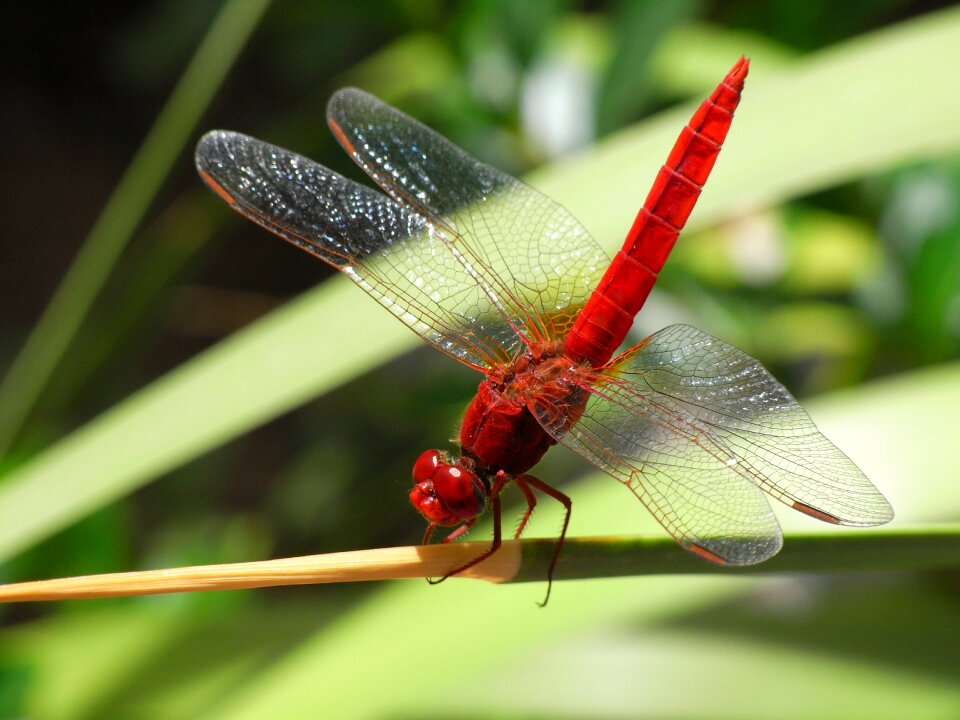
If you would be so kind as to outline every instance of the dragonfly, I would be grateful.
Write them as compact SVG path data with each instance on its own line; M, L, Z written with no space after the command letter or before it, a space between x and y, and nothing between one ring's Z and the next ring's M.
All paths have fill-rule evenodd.
M463 536L488 510L492 515L493 539L483 553L439 579L460 573L494 554L503 542L501 492L512 483L527 502L514 536L519 539L542 493L562 504L565 516L548 571L547 599L569 525L573 502L566 494L528 473L552 445L563 444L624 484L680 546L711 564L734 567L762 562L780 551L783 535L767 497L826 523L854 526L882 525L894 516L890 505L861 470L822 434L790 393L756 360L726 342L687 325L670 325L618 354L714 166L741 97L750 62L741 57L684 127L614 261L566 209L523 182L478 160L421 123L358 88L339 89L328 102L327 123L338 143L380 189L360 184L295 153L236 132L210 131L199 141L195 163L204 182L235 211L337 269L433 347L484 375L460 425L457 453L432 449L415 459L410 501L428 523L423 542L428 544L438 527L452 528L444 542Z

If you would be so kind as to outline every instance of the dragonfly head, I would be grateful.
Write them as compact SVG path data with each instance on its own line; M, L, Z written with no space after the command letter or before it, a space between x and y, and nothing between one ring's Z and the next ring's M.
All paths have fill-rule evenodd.
M437 450L430 450L423 453L416 461L413 470L414 488L408 493L412 504L428 522L443 526L453 526L482 514L486 507L487 497L487 488L473 470L464 467L464 462L448 463L445 455Z

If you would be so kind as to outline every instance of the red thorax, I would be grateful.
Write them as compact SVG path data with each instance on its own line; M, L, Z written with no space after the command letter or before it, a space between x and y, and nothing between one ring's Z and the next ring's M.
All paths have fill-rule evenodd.
M479 385L477 393L464 414L459 439L461 458L454 463L438 450L427 451L418 458L413 469L414 489L409 493L412 504L429 522L444 526L454 525L477 516L485 511L491 479L501 472L514 478L532 468L557 440L546 432L529 408L534 401L538 407L549 407L573 423L578 419L587 396L572 380L578 364L559 353L555 345L518 357L512 364L493 368Z

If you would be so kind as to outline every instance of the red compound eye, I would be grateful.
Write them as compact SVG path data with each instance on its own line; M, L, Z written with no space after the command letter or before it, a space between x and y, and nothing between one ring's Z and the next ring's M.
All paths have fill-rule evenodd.
M424 452L419 456L414 465L412 474L414 483L420 483L431 479L440 464L441 456L439 450L429 450Z
M464 520L472 518L482 513L486 505L486 493L483 485L474 473L455 465L445 465L441 464L433 474L433 484L437 497L446 509L459 519Z
M412 475L414 486L409 495L412 504L429 522L445 526L455 525L480 515L486 507L487 495L486 487L474 473L458 465L452 465L443 461L443 456L438 450L430 450L421 454L414 464Z

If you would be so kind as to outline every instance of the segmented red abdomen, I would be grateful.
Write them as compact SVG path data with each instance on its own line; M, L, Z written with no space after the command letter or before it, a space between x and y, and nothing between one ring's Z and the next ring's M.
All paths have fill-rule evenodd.
M565 341L564 352L567 356L598 367L607 362L622 342L652 288L663 265L692 210L716 160L738 104L749 65L747 58L741 58L685 126L660 172L622 247L592 294Z

